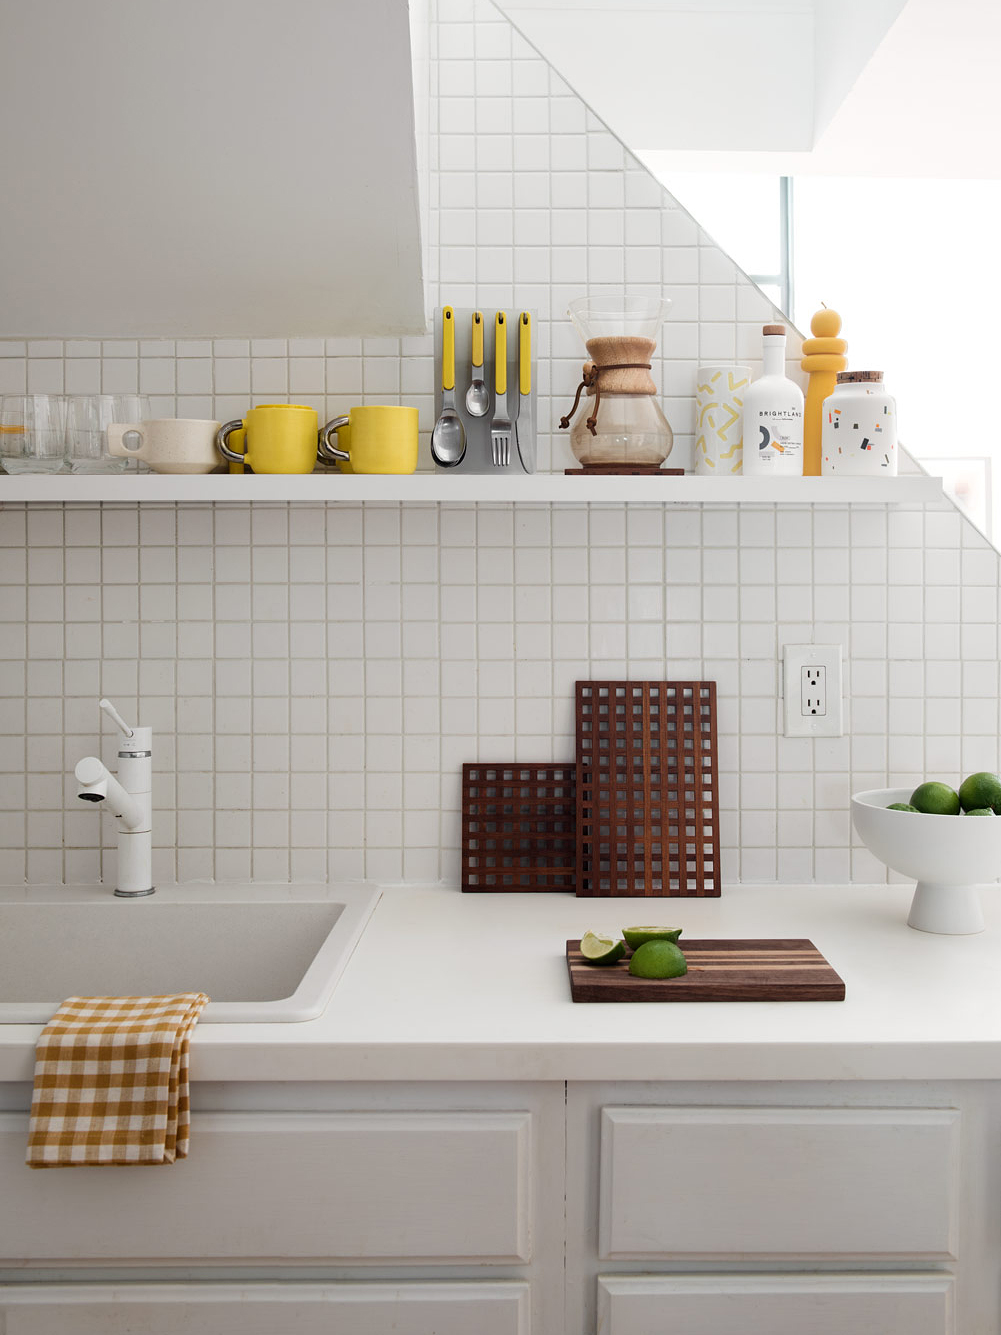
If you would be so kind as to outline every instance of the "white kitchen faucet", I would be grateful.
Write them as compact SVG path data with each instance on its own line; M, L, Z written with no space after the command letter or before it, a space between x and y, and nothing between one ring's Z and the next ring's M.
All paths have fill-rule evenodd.
M100 699L100 707L116 724L123 735L118 753L120 781L114 777L99 758L91 756L81 759L75 768L75 776L80 785L79 799L94 803L106 803L119 821L117 883L114 893L118 897L134 898L153 894L152 875L151 791L152 781L152 729L143 727L130 728L108 699Z

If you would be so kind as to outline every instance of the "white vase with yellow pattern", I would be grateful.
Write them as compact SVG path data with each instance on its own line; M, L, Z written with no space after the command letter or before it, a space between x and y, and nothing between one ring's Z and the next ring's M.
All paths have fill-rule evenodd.
M725 476L742 473L742 419L743 391L750 382L752 373L750 367L733 365L717 365L698 368L696 382L696 414L695 473L703 475Z

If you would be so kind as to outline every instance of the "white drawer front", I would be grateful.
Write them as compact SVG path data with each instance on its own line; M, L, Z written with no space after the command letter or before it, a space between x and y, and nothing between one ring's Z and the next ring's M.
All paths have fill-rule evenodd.
M648 1335L655 1331L674 1331L688 1335L750 1335L759 1332L780 1335L953 1335L953 1279L944 1275L857 1275L805 1276L744 1276L650 1277L635 1278L599 1277L597 1329L604 1335Z
M293 1332L298 1335L369 1335L392 1331L394 1335L470 1335L529 1335L528 1285L519 1283L447 1283L374 1284L102 1285L0 1286L0 1329L11 1335L104 1335L120 1331L136 1335L253 1335Z
M171 1166L29 1170L24 1164L27 1117L11 1114L0 1116L0 1254L7 1259L170 1259L261 1258L380 1260L528 1261L530 1253L530 1113L413 1112L409 1113L194 1113L190 1157Z
M605 1259L691 1255L907 1256L943 1260L955 1256L959 1113L952 1110L870 1109L613 1107L602 1110L599 1254Z

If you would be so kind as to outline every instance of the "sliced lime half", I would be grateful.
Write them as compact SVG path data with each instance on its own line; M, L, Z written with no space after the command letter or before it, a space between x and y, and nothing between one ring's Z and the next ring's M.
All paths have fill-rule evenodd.
M646 942L652 940L661 940L676 942L682 934L683 929L658 926L635 926L625 928L622 933L627 945L634 950Z

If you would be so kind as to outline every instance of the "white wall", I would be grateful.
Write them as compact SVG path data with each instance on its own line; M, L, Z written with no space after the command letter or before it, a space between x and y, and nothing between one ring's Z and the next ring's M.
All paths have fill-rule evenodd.
M5 506L0 518L0 880L112 878L111 824L77 803L67 777L77 757L97 748L113 763L112 737L98 740L98 696L156 728L157 878L456 877L460 766L464 760L570 759L573 680L585 677L711 677L719 681L724 868L727 879L879 879L883 870L852 844L847 806L852 790L998 765L998 556L950 507L585 507L567 506ZM433 258L440 296L459 304L539 309L541 418L553 422L575 386L582 352L564 314L567 298L604 285L648 286L676 298L658 371L683 460L691 446L691 396L697 362L750 356L772 308L489 4L439 0L431 114L447 129L431 136ZM0 347L0 387L60 390L146 388L157 412L229 415L253 400L290 395L330 411L358 401L417 401L429 426L432 374L428 339L116 340L101 344L48 340ZM841 642L846 650L847 736L823 741L778 736L777 660L784 642ZM562 469L567 448L560 434L543 439L544 462Z

